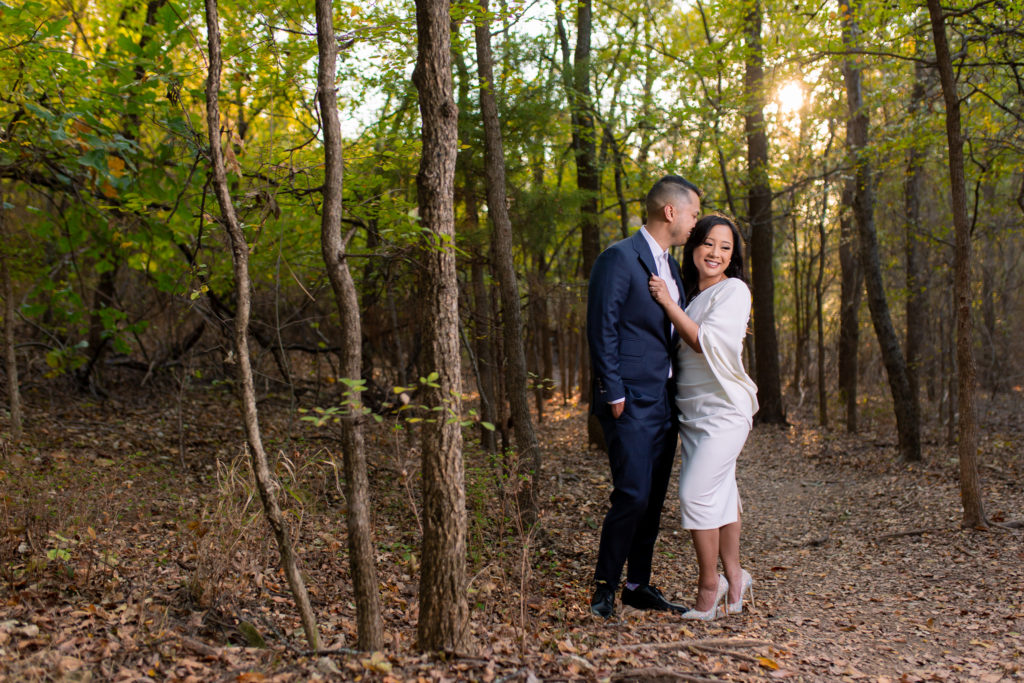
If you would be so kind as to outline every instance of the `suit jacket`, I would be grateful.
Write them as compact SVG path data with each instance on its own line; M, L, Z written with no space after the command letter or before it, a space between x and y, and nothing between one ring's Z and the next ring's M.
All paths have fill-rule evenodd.
M623 397L636 408L651 404L665 393L673 357L674 340L671 325L663 309L651 296L648 285L650 274L657 274L654 257L644 236L638 230L634 235L610 246L600 254L592 270L589 283L587 317L587 333L593 372L593 398L590 409L599 415L610 412L609 403ZM677 261L669 256L670 269L680 292L684 289Z

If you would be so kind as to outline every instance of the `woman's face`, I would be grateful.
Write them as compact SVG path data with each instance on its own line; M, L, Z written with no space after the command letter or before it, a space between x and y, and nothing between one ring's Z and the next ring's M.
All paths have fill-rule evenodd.
M733 237L731 229L727 226L719 224L711 228L703 242L694 248L693 258L701 283L705 286L713 284L726 278L725 271L730 264L733 247Z

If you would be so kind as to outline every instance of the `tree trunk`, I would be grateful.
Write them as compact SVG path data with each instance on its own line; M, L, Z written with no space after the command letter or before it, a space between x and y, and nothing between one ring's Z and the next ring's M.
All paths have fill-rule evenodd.
M557 26L562 48L564 82L571 115L572 148L574 152L577 174L577 186L582 195L580 222L581 244L581 258L580 277L587 279L600 251L599 201L600 185L600 174L598 166L596 133L590 83L591 60L592 0L579 0L576 4L576 43L570 68L569 45L565 34L560 6L556 7L557 17Z
M749 194L748 199L748 219L751 227L750 256L753 303L753 317L757 394L760 408L757 414L757 421L772 424L785 424L786 418L782 398L777 336L775 327L774 298L772 193L768 176L768 144L763 113L766 95L764 87L764 55L761 35L762 29L762 11L760 0L753 0L745 21L747 52L745 72L745 102L744 127L747 144Z
M819 425L827 427L829 422L826 383L825 357L826 351L824 333L823 309L824 293L824 281L827 241L826 222L828 210L828 197L829 183L827 179L828 169L826 164L823 169L824 174L821 203L821 211L818 223L818 268L814 285L817 344L817 376Z
M798 402L802 404L804 392L802 386L804 371L804 362L806 358L810 332L808 311L809 306L807 293L803 290L805 283L809 282L809 276L803 272L801 261L800 229L797 223L795 211L791 205L789 213L792 232L792 265L795 339L793 344L795 348L791 388L800 398Z
M460 417L461 366L459 336L459 297L454 247L454 173L458 143L458 113L453 97L449 4L448 0L415 0L418 52L412 79L418 91L422 125L422 155L416 184L421 223L429 230L432 242L422 251L423 277L421 287L426 305L424 338L427 372L437 375L433 386L426 386L425 404L436 410L437 421L424 424L422 448L423 511L424 526L417 635L420 650L458 651L465 644L468 610L466 591L466 512Z
M614 186L619 209L620 233L623 240L629 237L629 210L624 186L625 172L623 165L623 154L619 143L610 125L604 127L605 136L612 154L614 166Z
M981 311L982 315L982 348L981 357L982 369L981 373L983 386L987 388L993 397L1000 390L1002 377L999 368L1000 355L996 347L997 330L996 291L992 264L985 264L982 269Z
M519 293L512 253L512 228L506 198L505 160L496 99L493 88L493 64L487 0L479 0L482 12L475 29L475 36L480 84L480 100L484 131L485 155L485 173L488 202L488 214L492 223L492 255L501 293L503 338L506 358L506 383L513 427L519 452L520 475L529 477L525 496L520 496L520 502L526 524L531 525L536 521L538 510L537 489L542 463L541 454L529 409L527 393L528 377L522 331L523 327Z
M841 272L840 323L837 356L839 394L845 408L847 432L854 434L857 430L858 355L859 351L859 314L863 281L862 272L858 258L858 240L853 217L853 202L855 181L850 177L844 185L841 196L839 257Z
M271 474L261 440L247 335L251 308L251 284L248 267L249 248L236 215L228 187L220 136L219 90L222 66L217 0L205 0L209 55L209 71L206 89L206 108L214 189L221 212L221 218L231 243L237 299L234 330L234 340L239 378L239 389L249 450L256 482L267 519L275 535L283 568L297 606L309 646L315 650L320 650L320 640L317 626L303 579L298 569L286 524L276 497L279 486Z
M361 403L362 377L362 325L357 291L345 257L346 243L341 234L343 174L342 132L337 108L336 81L338 47L334 29L331 0L315 0L317 31L318 59L317 82L324 143L325 169L321 223L321 240L322 254L338 307L341 333L340 376L351 382L348 387L349 413L340 423L343 464L345 475L345 492L348 505L348 548L357 620L358 648L365 651L378 651L384 647L379 586L375 564L375 548L370 511L369 481L362 426L364 417Z
M481 420L495 426L498 421L494 376L497 368L494 360L493 345L490 338L495 332L490 302L484 278L486 261L478 255L473 258L471 265L471 276L473 299L473 324L474 346L479 366L480 382L479 390L481 405ZM497 443L495 431L481 426L480 433L482 447L487 451L493 453L497 451Z
M936 51L936 60L945 103L952 205L955 230L954 275L957 306L956 325L956 340L958 368L959 420L958 448L961 496L964 511L962 525L968 528L984 528L988 526L981 497L980 482L977 460L977 427L974 401L975 393L975 366L972 343L970 268L971 250L965 181L965 173L959 101L942 11L938 0L927 0Z
M850 58L843 61L843 71L848 101L847 144L854 167L855 183L853 198L853 215L858 229L860 262L864 272L869 308L889 381L895 411L901 456L905 461L919 461L921 457L918 400L911 393L901 346L890 317L881 270L878 242L874 221L874 197L871 165L867 157L869 118L862 99L861 68ZM857 49L855 36L859 30L850 0L839 0L844 46L848 49Z
M10 269L12 255L9 251L14 245L7 228L7 210L2 186L0 186L0 282L4 303L4 357L11 422L11 441L16 444L21 441L23 425L16 353L14 289Z
M925 339L927 322L926 297L924 282L926 277L924 251L922 246L920 201L924 188L925 175L922 167L926 153L918 141L916 129L912 134L912 142L907 154L907 169L904 183L906 288L907 292L905 349L908 379L911 395L920 400L920 390L921 350ZM915 63L915 78L908 107L908 117L916 128L917 116L924 103L926 91L927 66Z
M90 317L88 338L89 358L83 367L76 371L75 376L80 388L95 393L105 394L102 385L102 376L97 372L96 368L104 356L109 343L109 337L104 334L105 330L103 320L100 311L114 305L116 290L116 279L118 266L116 262L111 268L100 274L93 294Z

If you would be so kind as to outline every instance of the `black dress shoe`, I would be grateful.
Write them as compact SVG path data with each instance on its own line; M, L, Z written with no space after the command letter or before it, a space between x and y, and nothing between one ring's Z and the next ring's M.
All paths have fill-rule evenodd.
M688 610L684 606L668 601L657 587L646 585L633 590L624 587L622 594L622 603L641 610L671 611L682 613Z
M614 590L604 583L598 585L593 595L591 602L591 613L602 618L609 618L612 614L614 607Z

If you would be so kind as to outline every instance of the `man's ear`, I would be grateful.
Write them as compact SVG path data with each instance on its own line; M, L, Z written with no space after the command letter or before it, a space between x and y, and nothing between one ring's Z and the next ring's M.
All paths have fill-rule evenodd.
M661 215L660 217L664 219L666 222L671 223L674 219L676 212L675 207L671 203L667 203L658 211Z

